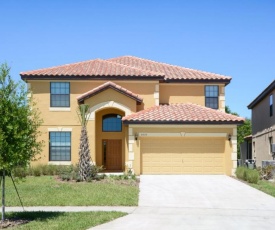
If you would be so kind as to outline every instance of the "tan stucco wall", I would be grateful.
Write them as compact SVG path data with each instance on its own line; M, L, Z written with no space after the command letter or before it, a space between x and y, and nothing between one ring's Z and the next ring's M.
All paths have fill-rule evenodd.
M182 84L168 83L170 84L161 83L160 86L160 103L164 104L179 103L193 103L205 106L205 86L210 84ZM218 85L219 87L219 109L224 110L225 106L225 90L224 85L212 84L214 85Z
M33 164L45 164L49 162L49 129L57 129L54 131L61 131L65 129L72 129L71 134L71 163L76 164L78 161L78 151L81 128L77 114L77 110L78 104L76 98L87 91L103 83L104 82L90 83L92 84L74 82L70 84L70 88L71 92L70 97L70 111L50 111L50 82L36 81L31 83L32 94L34 99L41 114L41 117L44 122L40 129L42 133L41 138L45 143L44 147L39 160L34 162ZM136 112L137 106L136 101L112 89L108 89L85 101L90 107L108 101L113 101L126 107L132 112ZM97 164L101 165L101 146L96 141L96 137L100 136L95 132L97 119L90 119L87 125L92 162L98 160ZM120 137L120 139L123 135L123 152L125 152L125 148L126 143L124 139L128 137L126 129L126 135L124 130ZM105 107L102 111L102 113L106 112L109 109ZM149 92L145 97L146 98L150 98ZM103 132L99 135L105 138ZM120 111L123 117L125 112ZM125 161L125 155L123 155L123 161ZM112 113L112 108L108 111ZM145 88L149 91L149 87ZM154 84L151 84L153 89ZM95 148L99 145L98 149ZM97 110L93 112L97 113Z
M132 113L136 112L137 107L136 105L136 101L112 89L108 89L98 94L86 100L85 99L85 104L88 104L90 108L91 108L103 102L112 101L116 102L120 104L129 108Z
M142 82L132 81L112 81L117 84L137 94L144 99L142 105L137 105L136 101L112 89L108 89L84 101L92 107L97 109L93 112L94 116L89 121L87 126L92 160L99 165L102 163L102 139L107 138L111 138L115 139L117 134L105 136L98 128L102 126L98 122L103 113L112 111L116 107L109 104L103 108L97 108L96 106L103 103L112 101L122 106L118 109L123 115L128 108L131 113L148 108L160 103L179 103L190 102L204 105L204 84L198 85L160 84L156 81L146 81ZM78 106L77 97L94 88L106 82L104 81L70 81L70 106L69 111L50 111L50 81L29 81L34 98L41 113L41 117L44 121L41 128L42 134L41 138L45 141L45 147L41 155L41 159L35 163L47 163L49 159L49 129L56 128L59 132L66 128L72 129L72 163L78 163L78 148L81 128L76 111ZM129 143L128 128L124 128L123 133L119 134L119 138L124 139L123 148L124 153L123 161L129 162ZM132 146L135 153L135 159L132 163L137 174L140 174L140 157L138 153L141 150L137 140ZM158 129L158 132L176 132L180 130L172 128ZM187 128L185 132L205 132L204 128L198 129ZM137 130L134 132L152 132L151 128L142 128L142 130ZM224 86L220 84L220 97L224 97ZM217 132L230 132L230 128L229 130L216 129ZM223 103L220 99L220 108ZM212 132L213 130L207 130L207 132ZM226 152L228 147L224 146Z

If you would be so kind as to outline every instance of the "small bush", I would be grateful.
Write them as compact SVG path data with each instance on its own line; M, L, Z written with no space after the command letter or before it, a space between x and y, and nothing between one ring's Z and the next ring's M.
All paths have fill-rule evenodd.
M98 174L99 173L103 171L104 170L103 166L101 166L91 165L91 174L90 172L91 178L96 178Z
M249 183L252 183L257 184L259 180L259 174L257 170L250 170L252 169L248 170L246 174L246 178Z
M259 179L259 172L257 170L253 169L249 169L245 167L238 167L236 170L236 174L237 178L238 178L242 180L250 182L248 183L253 183L257 184Z
M41 173L41 168L39 167L34 167L33 170L33 175L36 176L41 176L42 172Z
M242 167L238 167L236 170L236 174L237 178L241 179L242 180L246 181L247 170L249 170L245 167L241 166Z
M48 175L57 175L57 166L55 165L50 165L46 166L48 167Z
M40 168L41 174L44 175L49 175L49 169L48 165L39 165L36 167Z
M19 179L25 178L28 174L28 170L26 168L20 167L16 167L13 171L12 173L14 177L21 178Z
M61 178L63 181L67 181L71 180L71 176L68 174L63 174L62 176L61 174Z

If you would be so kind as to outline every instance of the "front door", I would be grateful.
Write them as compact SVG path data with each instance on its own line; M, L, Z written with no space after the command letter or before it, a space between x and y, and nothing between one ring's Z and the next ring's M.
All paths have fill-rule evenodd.
M107 140L103 140L103 161L104 167L107 170L117 171L122 170L122 140L118 139L109 139Z

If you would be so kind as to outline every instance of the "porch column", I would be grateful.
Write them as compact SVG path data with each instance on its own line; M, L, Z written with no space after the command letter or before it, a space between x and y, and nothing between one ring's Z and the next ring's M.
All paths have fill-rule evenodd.
M232 176L235 176L235 172L237 167L237 127L233 128L233 134L231 138L232 148L232 152L231 157L233 166L232 169Z
M126 164L127 168L132 170L132 171L134 174L133 169L134 153L133 149L133 145L135 141L135 137L133 131L133 127L132 129L129 125L128 130L128 162L126 162Z

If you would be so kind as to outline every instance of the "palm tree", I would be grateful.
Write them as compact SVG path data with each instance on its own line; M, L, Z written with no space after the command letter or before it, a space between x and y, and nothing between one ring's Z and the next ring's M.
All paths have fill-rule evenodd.
M80 178L82 181L86 181L91 175L91 165L90 163L91 159L89 145L88 137L87 133L87 129L86 127L88 122L89 116L89 106L86 104L80 104L79 107L78 114L82 128L81 129L81 133L79 151L79 174Z

